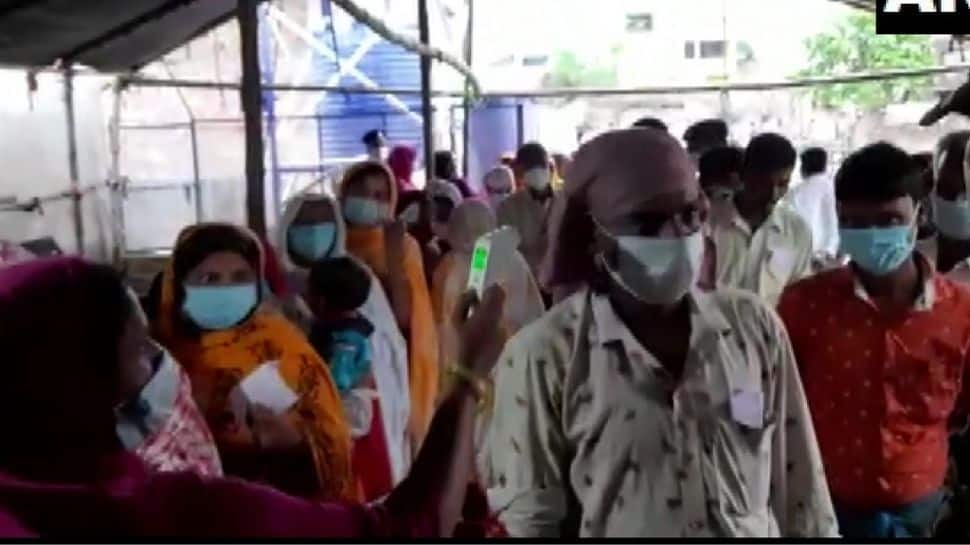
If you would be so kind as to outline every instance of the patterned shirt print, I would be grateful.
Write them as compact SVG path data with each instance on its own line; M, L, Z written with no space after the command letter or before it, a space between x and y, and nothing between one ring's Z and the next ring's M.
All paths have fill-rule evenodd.
M682 381L677 385L655 357L645 350L614 312L607 298L583 289L508 342L497 369L496 410L488 438L486 469L492 500L511 535L523 537L709 537L836 536L836 523L809 415L787 337L775 313L753 295L734 290L690 294L692 333ZM732 398L761 399L761 406L732 418Z

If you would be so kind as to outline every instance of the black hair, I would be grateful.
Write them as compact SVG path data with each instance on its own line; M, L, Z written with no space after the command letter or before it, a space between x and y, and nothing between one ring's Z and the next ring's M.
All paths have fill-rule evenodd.
M817 147L811 147L804 150L800 155L801 171L803 177L807 177L825 172L827 167L828 159L827 153L823 148Z
M864 147L850 154L841 165L835 177L835 192L838 201L874 203L886 202L902 197L909 196L915 201L919 200L922 193L921 169L908 153L887 142L878 142Z
M711 149L705 152L700 158L698 164L699 176L699 180L703 187L706 182L724 179L734 173L740 174L743 166L744 156L744 151L738 147L730 146L724 146Z
M524 171L532 168L547 167L549 164L549 155L546 149L540 144L536 142L529 142L520 147L515 156L515 162L516 166Z
M917 153L911 154L911 158L918 164L921 169L927 170L932 168L933 158L933 152L919 152Z
M372 279L367 269L355 259L351 257L338 257L318 261L312 266L308 282L308 290L310 297L322 299L328 309L340 312L351 311L360 308L367 300L370 292Z
M379 129L374 129L364 134L361 141L365 146L372 147L378 147L378 146L386 143L386 139L383 131Z
M788 139L776 133L763 133L752 138L744 152L743 174L764 174L773 173L783 169L789 169L794 167L797 157L796 150Z
M341 183L341 187L347 188L362 181L370 176L380 176L386 179L390 186L395 186L393 174L384 164L374 161L363 161L353 165L345 172L344 177Z
M450 151L444 150L434 151L433 159L434 163L433 168L433 173L436 178L447 180L452 180L458 177L456 162L454 156Z
M653 117L645 117L636 121L633 125L634 128L649 128L659 130L665 132L669 132L668 126L660 119Z
M720 119L713 118L697 122L688 127L683 136L683 139L687 145L688 149L692 151L699 148L716 147L721 147L726 146L729 132L726 122Z

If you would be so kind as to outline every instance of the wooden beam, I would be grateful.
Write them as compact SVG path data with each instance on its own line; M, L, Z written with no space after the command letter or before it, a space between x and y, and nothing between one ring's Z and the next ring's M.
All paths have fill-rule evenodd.
M241 100L245 123L246 157L246 199L247 221L250 228L261 236L266 236L266 211L264 154L262 116L262 89L258 45L259 40L258 25L258 12L259 0L238 0L238 18L241 41L241 59L242 71Z

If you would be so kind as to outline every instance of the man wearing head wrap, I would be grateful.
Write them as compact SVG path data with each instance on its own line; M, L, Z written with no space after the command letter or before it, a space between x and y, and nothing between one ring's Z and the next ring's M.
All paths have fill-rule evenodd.
M787 335L773 310L752 294L730 289L705 292L696 288L703 251L702 231L708 206L686 152L669 134L632 128L602 135L580 148L550 220L550 249L544 269L547 286L582 283L580 290L508 341L497 371L495 413L489 435L485 465L491 499L511 535L530 537L756 537L835 536L836 525L813 429Z
M777 206L788 190L791 174L796 162L796 150L785 137L770 132L754 137L745 150L742 171L742 188L730 199L721 199L713 203L711 224L716 252L717 284L749 290L775 305L785 287L809 273L811 269L813 249L811 229L797 213L787 206Z

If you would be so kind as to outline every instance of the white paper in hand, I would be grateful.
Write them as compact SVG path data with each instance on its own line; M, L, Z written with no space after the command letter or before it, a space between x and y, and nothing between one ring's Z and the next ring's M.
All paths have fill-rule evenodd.
M240 382L239 389L250 404L258 404L264 406L277 414L282 414L295 404L298 399L297 395L284 381L279 372L279 361L271 361L262 364Z
M763 393L760 391L737 391L732 394L730 401L731 417L739 424L751 429L761 429L764 424L764 404Z

